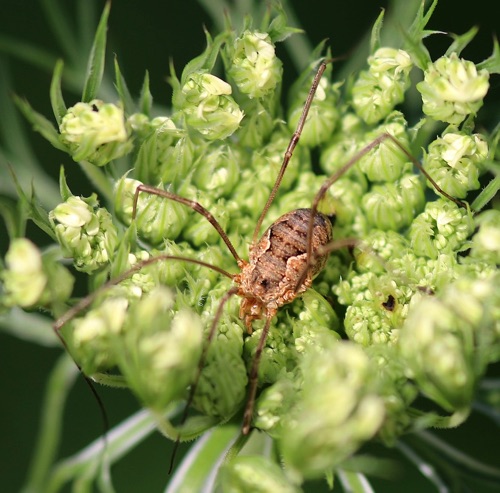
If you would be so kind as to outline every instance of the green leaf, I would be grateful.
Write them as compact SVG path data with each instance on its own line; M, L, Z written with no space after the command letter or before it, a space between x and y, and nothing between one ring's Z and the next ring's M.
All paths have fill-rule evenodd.
M277 14L267 26L268 20L264 19L261 30L268 33L274 43L283 41L294 34L305 32L301 29L289 26L288 25L287 17L285 11L279 2L274 2L273 7L277 12Z
M88 64L86 78L82 95L82 102L89 102L96 98L99 87L101 83L104 70L106 43L106 36L107 24L111 3L107 1L99 23L90 55Z
M141 90L139 102L139 111L149 117L151 113L152 103L153 105L153 99L150 91L149 82L149 73L150 72L146 71L144 78L143 84Z
M372 29L370 41L370 53L374 53L381 45L380 32L383 25L384 18L385 14L385 10L383 8L374 24Z
M58 125L61 123L62 119L67 112L67 108L62 95L61 87L62 75L64 64L62 60L59 60L56 64L53 74L50 89L50 98L53 111L56 121Z
M469 44L476 35L478 31L478 27L473 27L468 31L461 35L457 35L452 33L451 35L454 40L444 55L449 56L454 52L460 55L461 51Z
M64 167L62 166L61 165L59 178L60 194L63 202L67 201L69 198L73 196L73 195L67 184Z
M477 65L478 70L486 69L491 74L496 74L500 73L500 47L497 39L495 37L493 43L493 51L491 56L478 64Z
M0 196L0 214L3 218L7 231L8 237L11 239L23 237L25 234L25 226L26 220L19 202L15 202L9 198Z
M19 109L30 123L35 131L39 133L56 148L62 151L67 152L66 146L59 141L59 134L50 121L42 115L34 110L27 101L15 95L14 100Z
M130 93L125 80L120 70L116 55L114 61L115 76L116 80L115 84L120 100L122 103L126 114L132 114L134 111L134 105L133 100Z
M422 1L413 23L405 35L405 48L410 54L415 64L424 71L431 62L431 58L429 53L422 41L424 38L432 34L439 33L438 31L427 31L425 28L437 4L438 0L433 0L433 2L425 14L424 15L425 1Z
M28 198L21 187L11 167L11 172L20 201L22 203L22 207L25 207L27 218L31 219L34 223L55 241L57 241L49 221L47 211L41 206L39 201L36 196L33 184L32 187L31 199Z

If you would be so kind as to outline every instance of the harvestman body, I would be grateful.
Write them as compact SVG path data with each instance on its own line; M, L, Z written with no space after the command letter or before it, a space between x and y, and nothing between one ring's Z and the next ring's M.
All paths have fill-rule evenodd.
M267 201L257 222L249 252L249 261L244 260L239 256L224 230L210 212L197 202L158 188L142 184L134 191L133 218L136 214L138 197L141 192L153 194L184 204L205 217L218 232L238 264L240 273L232 274L216 266L194 259L171 255L160 255L137 264L126 272L102 286L98 292L120 282L147 265L162 260L177 260L190 262L210 268L231 279L236 284L222 298L214 318L201 358L195 380L191 386L182 421L186 419L188 409L193 399L210 342L213 337L224 306L232 295L242 296L239 315L244 322L248 332L252 333L252 321L265 318L265 324L256 351L249 377L248 399L244 414L242 432L247 435L250 430L258 380L258 366L272 320L280 307L290 302L311 287L313 278L324 268L330 251L343 246L353 245L357 242L352 239L332 241L332 223L329 217L318 211L318 205L330 186L362 157L386 139L393 141L421 171L440 193L460 205L464 204L445 193L402 145L390 134L383 134L364 147L333 175L325 181L315 197L310 208L297 209L283 215L270 226L257 242L257 238L264 219L276 195L285 172L301 134L319 83L329 61L323 61L319 66L307 97L298 125L287 147L279 173ZM54 328L59 337L62 326L91 304L93 297L87 297L77 304L55 323Z

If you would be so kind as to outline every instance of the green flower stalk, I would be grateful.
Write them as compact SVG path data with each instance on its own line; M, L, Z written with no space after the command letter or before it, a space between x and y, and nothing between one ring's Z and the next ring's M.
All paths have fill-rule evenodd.
M80 271L90 273L99 269L110 262L111 257L117 246L117 232L112 220L111 214L105 208L99 208L95 196L85 199L80 197L70 196L66 201L60 204L49 213L49 220L60 244L64 255L73 259L75 267Z
M258 98L262 98L273 92L281 80L282 74L282 64L275 54L275 48L269 35L258 31L246 31L234 41L234 51L228 73L240 91L251 99Z
M448 56L443 56L428 66L424 73L424 81L420 82L416 86L422 97L424 113L434 119L456 125L462 123L468 115L475 115L483 104L483 99L489 89L489 72L485 69L478 71L474 63L460 58L455 52Z
M352 89L352 104L357 114L368 124L376 123L388 116L395 106L403 101L405 92L410 85L409 74L413 65L409 54L404 50L387 47L378 49L368 60L370 70L361 72Z
M467 192L480 188L479 177L482 171L482 165L488 156L488 144L480 134L469 135L462 133L449 132L432 142L428 148L428 152L424 158L424 167L440 187L451 196L459 198L466 198ZM429 182L428 186L432 186Z
M232 90L230 85L212 74L204 73L193 73L181 89L184 100L182 110L185 117L186 125L200 134L207 140L223 140L233 134L237 129L243 117L243 113L231 96Z
M98 100L94 100L89 103L81 102L70 108L62 119L59 130L61 142L68 147L69 152L75 161L88 161L98 166L103 166L111 161L129 153L132 148L132 143L129 139L129 132L126 126L123 109L119 106Z
M57 262L50 253L43 255L33 243L25 238L19 238L12 241L5 256L6 268L0 272L0 277L4 289L2 304L9 307L16 306L24 308L42 307L61 302L65 302L71 294L73 286L73 278L66 268Z

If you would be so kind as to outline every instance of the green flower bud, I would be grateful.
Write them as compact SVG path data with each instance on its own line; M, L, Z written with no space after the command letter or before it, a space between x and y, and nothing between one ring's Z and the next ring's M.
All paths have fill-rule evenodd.
M182 92L185 98L183 106L183 112L185 116L187 125L201 134L208 140L223 140L236 131L243 117L243 113L239 108L236 102L229 96L232 92L230 85L213 75L206 73L193 73L183 87Z
M304 309L299 312L298 317L291 321L295 347L299 354L304 353L308 347L324 343L325 338L340 339L339 334L335 331L339 329L339 323L338 316L326 299L314 290L310 289L301 296L304 303Z
M295 366L296 362L296 356L290 325L280 322L275 325L272 324L262 352L258 370L259 383L272 383L276 382L283 369ZM245 339L244 346L244 354L248 370L250 370L262 332L262 328L260 327L252 332L251 336Z
M29 307L37 304L42 296L47 283L47 277L43 271L42 266L42 257L37 247L30 241L24 238L20 238L12 240L5 258L7 269L2 272L2 280L4 284L5 296L4 303L8 306L14 306Z
M362 71L352 89L352 104L357 114L368 124L373 124L388 116L395 106L403 101L405 92L410 83L409 75L412 65L408 52L391 48L380 48L368 60L370 66L369 71Z
M485 68L479 72L473 62L458 58L457 53L453 53L449 56L443 56L430 65L424 73L424 80L416 85L422 96L423 106L423 112L434 119L457 125L461 123L469 114L475 115L483 103L483 99L489 89L489 73Z
M145 192L141 192L138 197L136 216L136 224L139 235L156 245L162 243L166 237L175 240L178 236L188 221L190 211L188 207L172 200ZM115 184L115 199L114 204L117 217L126 225L130 225L132 221L133 205L134 194L141 181L130 179L125 175Z
M310 147L317 146L327 141L332 135L334 130L338 124L340 117L337 107L338 103L338 92L335 86L333 85L324 76L319 84L307 118L307 123L304 127L300 139L301 144ZM303 110L306 94L300 90L292 105L288 115L288 126L291 131L295 130Z
M251 157L250 167L257 174L259 181L266 185L269 189L273 186L283 161L284 154L290 140L290 135L277 132L271 136L271 140L263 147L254 151ZM282 190L289 190L297 178L310 162L307 151L299 146L292 157L282 182Z
M244 157L239 149L225 145L218 145L215 147L210 147L208 152L205 154L196 167L193 177L193 183L199 189L209 192L214 198L218 198L229 195L234 189L240 178L240 170Z
M259 493L297 493L301 490L291 483L289 481L280 467L269 459L261 455L247 455L236 457L221 467L219 475L219 483L220 491L235 493L244 493L248 492Z
M19 306L23 308L30 308L36 306L46 306L55 302L65 302L71 294L74 280L70 273L49 254L42 256L39 250L32 242L25 238L17 238L12 241L5 257L6 269L1 272L0 278L3 282L4 292L2 302L5 306Z
M399 336L399 329L408 312L408 304L413 294L412 287L396 281L393 275L383 274L376 276L372 273L368 273L356 276L351 280L352 292L349 292L349 288L345 284L337 290L342 296L342 304L347 298L353 301L347 309L344 322L345 331L349 338L359 344L366 346L374 344L394 344Z
M65 256L72 257L76 269L89 274L107 264L117 245L117 232L109 212L103 208L98 208L98 204L94 197L83 199L79 197L71 196L63 203L59 204L56 208L49 212L49 219Z
M354 255L356 259L356 267L358 271L363 272L382 273L387 271L387 266L383 261L393 260L403 255L409 248L409 244L405 237L400 234L390 230L386 231L375 229L370 232L367 236L363 238L362 244L354 250Z
M202 350L203 336L202 322L196 314L186 308L173 313L174 298L171 291L160 286L131 306L122 335L114 341L119 367L133 390L146 405L161 412L169 403L184 396L188 386L193 380Z
M358 164L360 168L370 181L379 182L392 182L396 180L405 172L412 169L407 156L399 146L392 139L386 139L360 159ZM406 129L406 122L402 114L398 112L394 112L386 121L383 125L365 135L364 143L358 148L360 149L384 133L388 133L395 137L401 145L407 148L409 147L409 141Z
M245 31L234 43L234 54L227 74L233 79L239 90L250 98L261 98L267 95L274 90L281 80L282 74L282 65L280 60L276 57L274 46L268 34L255 31Z
M85 374L91 375L99 371L103 371L116 365L116 354L114 348L114 339L122 334L123 327L125 323L129 303L127 299L122 297L108 297L96 308L91 310L83 317L74 320L70 331L65 331L64 336L75 357Z
M218 324L216 333L208 348L205 362L194 397L193 405L196 409L207 415L227 419L237 411L246 398L246 388L248 380L246 367L242 357L243 343L243 328L227 313L232 311L237 306L230 303ZM202 316L205 321L205 341L208 335L211 325L222 295L227 289L227 284L219 288L212 289L205 305Z
M304 384L296 405L290 412L288 432L283 434L281 441L282 454L286 465L294 476L310 478L321 476L351 455L366 441L373 437L380 427L384 418L384 403L377 393L377 382L375 368L365 353L360 347L348 342L337 342L325 346L323 350L314 349L305 354L301 362L301 367Z
M481 169L481 164L488 158L488 145L479 134L469 135L450 132L430 144L423 163L425 168L440 187L452 197L465 198L468 191L478 189L480 185L478 180Z
M294 402L297 391L296 385L292 379L292 374L283 372L275 383L263 390L257 399L254 414L253 426L265 432L274 438L279 438L283 432L282 423L287 420L285 417Z
M123 109L116 105L96 100L89 103L80 102L70 108L62 119L59 130L61 141L68 146L69 151L75 161L88 161L98 166L102 166L113 160L125 155L132 150L132 143L129 137L129 133L126 127Z
M384 230L393 230L397 231L411 224L417 213L422 210L425 200L423 188L422 184L418 176L413 174L405 174L395 183L387 183L383 185L374 185L371 190L362 197L362 205L367 218L372 226Z
M135 177L149 183L162 182L173 182L180 177L185 177L193 162L193 155L189 146L185 145L184 131L177 129L173 121L167 117L157 117L147 123L141 131L142 142L134 165Z
M208 222L206 218L199 214L196 214L192 219L187 227L183 231L183 237L197 247L208 244L215 244L220 238L219 234L212 225ZM222 199L216 202L210 203L207 201L202 201L207 209L216 217L220 225L225 229L229 220L224 201Z
M473 230L473 222L469 212L459 207L454 203L446 199L439 199L435 201L427 203L424 212L417 216L410 227L409 236L412 248L417 255L424 256L435 259L441 253L450 253L457 250L465 244L465 242Z
M479 231L472 237L472 244L471 257L484 260L494 265L500 265L500 211L496 210L487 210L476 216L475 221L479 227Z
M421 390L430 398L434 400L445 409L450 412L470 405L474 392L475 380L473 358L474 347L469 344L474 338L469 320L458 317L456 313L437 299L425 296L419 303L415 304L410 312L402 331L399 343L401 352L407 364L407 373L409 377L415 379Z

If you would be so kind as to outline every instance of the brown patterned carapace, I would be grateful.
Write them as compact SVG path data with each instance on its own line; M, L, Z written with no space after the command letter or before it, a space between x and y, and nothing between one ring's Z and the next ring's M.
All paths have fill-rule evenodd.
M248 332L252 333L252 320L274 317L279 307L292 301L312 285L312 279L323 269L329 254L316 255L320 248L325 246L332 240L332 225L330 219L318 211L314 216L312 240L312 252L313 262L307 268L307 232L311 218L311 209L302 208L286 213L273 223L265 232L258 243L251 249L248 262L243 261L241 272L234 277L234 282L239 285L237 294L243 298L240 307L239 317L244 320ZM297 284L306 267L307 271L304 280L299 286Z

